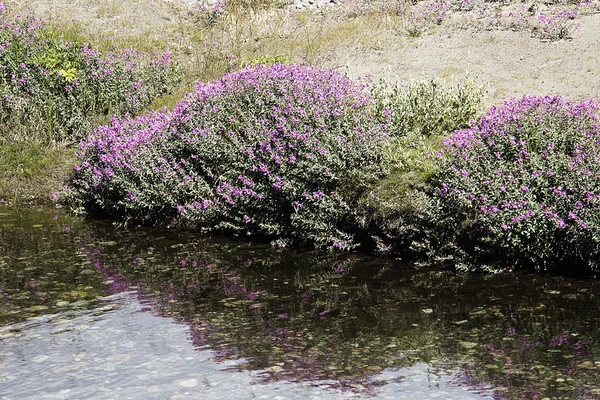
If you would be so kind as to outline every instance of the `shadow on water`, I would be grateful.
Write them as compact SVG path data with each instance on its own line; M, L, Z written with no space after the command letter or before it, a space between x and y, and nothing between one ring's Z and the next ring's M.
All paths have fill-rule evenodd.
M76 221L49 209L28 210L0 209L0 325L0 340L11 337L27 322L55 313L78 315L77 310L96 309L99 297L124 292L134 292L144 311L188 325L192 342L198 350L211 349L213 361L222 362L229 371L252 371L256 380L268 384L276 381L314 383L367 396L376 396L386 385L406 379L405 368L425 365L432 380L449 375L453 385L469 388L472 393L503 399L571 398L584 399L600 398L600 285L595 281L537 275L468 276L445 270L425 269L352 254L339 255L316 252L273 251L260 245L238 241L202 238L192 233L144 230L118 230L107 224Z

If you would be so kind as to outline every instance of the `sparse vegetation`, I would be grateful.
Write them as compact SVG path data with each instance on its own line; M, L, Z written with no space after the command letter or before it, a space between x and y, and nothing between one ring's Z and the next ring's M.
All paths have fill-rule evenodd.
M51 143L84 138L99 122L108 120L112 115L121 115L140 112L155 98L167 92L178 83L176 67L170 58L170 52L148 55L129 49L103 54L81 41L66 41L55 31L46 29L43 21L33 17L9 16L4 12L0 16L0 92L3 97L0 107L0 133L2 140L17 141L23 138L36 139L43 143Z
M64 179L65 165L73 165L65 161L72 152L68 144L85 137L100 123L110 120L111 116L140 112L156 98L172 90L179 79L176 65L172 61L168 52L147 55L130 49L102 54L73 35L74 41L67 40L56 30L47 28L39 18L8 14L4 4L0 2L0 95L2 99L0 106L0 167L3 179L0 183L0 197L16 198L23 194L27 199L42 194L46 197L49 187L44 184L45 180L54 187ZM44 190L36 189L39 184Z

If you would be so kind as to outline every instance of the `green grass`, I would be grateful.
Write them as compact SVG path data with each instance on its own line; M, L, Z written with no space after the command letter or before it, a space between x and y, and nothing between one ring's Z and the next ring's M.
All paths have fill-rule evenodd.
M411 199L414 191L424 189L430 179L438 171L438 163L435 157L435 152L442 149L443 135L436 135L425 138L410 137L392 141L387 150L387 157L392 164L392 169L388 176L378 182L362 199L363 204L375 210L384 217L395 214L400 211L409 209L413 207Z
M0 200L11 201L17 203L21 201L34 201L48 204L51 200L51 194L60 188L75 164L74 150L70 146L62 145L47 145L31 140L19 142L8 141L0 141Z

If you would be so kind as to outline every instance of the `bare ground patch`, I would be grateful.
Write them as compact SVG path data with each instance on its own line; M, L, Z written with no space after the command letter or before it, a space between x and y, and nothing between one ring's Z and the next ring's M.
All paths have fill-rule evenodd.
M385 50L368 52L362 51L347 55L344 64L350 74L358 76L368 74L394 80L410 80L424 76L437 76L453 78L469 77L488 84L488 102L497 103L508 97L528 95L555 94L571 98L585 98L600 101L600 37L597 33L600 26L600 14L580 17L580 26L571 40L542 41L529 33L501 30L473 32L454 28L443 28L433 33L416 38L400 39L392 43Z

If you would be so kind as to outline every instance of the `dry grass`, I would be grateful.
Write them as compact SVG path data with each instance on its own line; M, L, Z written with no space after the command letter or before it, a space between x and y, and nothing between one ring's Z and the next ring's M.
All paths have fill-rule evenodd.
M21 12L44 16L50 26L61 33L67 39L82 39L105 51L126 47L144 51L171 49L185 67L187 75L181 94L195 81L214 79L227 72L241 68L258 60L266 60L277 57L292 62L304 62L318 66L343 67L343 56L368 51L383 51L390 42L397 40L401 27L405 25L404 6L391 2L373 3L367 8L352 4L345 8L310 11L292 11L286 8L267 6L246 7L242 3L230 5L229 12L216 15L185 4L160 0L129 0L125 6L119 1L95 2L88 0L68 0L42 1L36 0L14 1L9 0L6 5Z
M401 53L405 48L419 46L422 38L449 34L452 30L476 32L484 36L491 30L520 30L526 36L540 28L521 21L520 15L536 20L530 9L540 10L541 5L529 7L529 3L508 4L475 0L468 2L427 0L414 4L409 0L346 0L343 7L310 11L294 11L282 6L277 0L230 0L227 13L212 12L174 0L129 0L125 3L115 0L96 2L89 0L5 0L10 9L42 16L67 39L74 38L84 40L105 51L126 47L146 51L170 49L185 68L186 74L179 95L190 89L195 81L215 79L223 74L262 60L282 59L291 62L302 62L330 68L351 69L350 64L354 64L353 73L362 73L364 69L356 66L357 62L381 55L390 55L388 69L395 67L391 55ZM582 15L600 12L600 2L594 0L588 8L579 10ZM168 105L178 99L171 95L164 103ZM460 75L459 71L452 72L453 66L447 66L451 76Z

